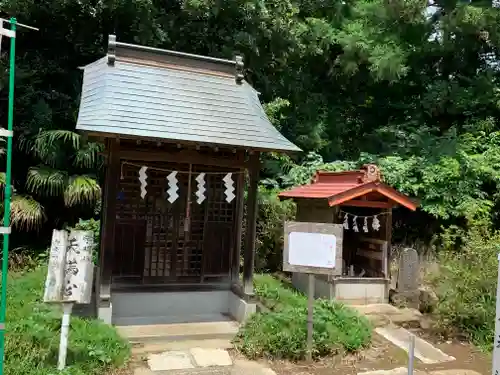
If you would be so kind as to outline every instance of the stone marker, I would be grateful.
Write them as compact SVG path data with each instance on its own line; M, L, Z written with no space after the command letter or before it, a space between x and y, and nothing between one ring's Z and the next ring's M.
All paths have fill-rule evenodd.
M417 250L409 248L405 248L402 252L400 256L398 278L397 289L398 293L406 294L407 293L414 293L418 291L419 273L419 262Z

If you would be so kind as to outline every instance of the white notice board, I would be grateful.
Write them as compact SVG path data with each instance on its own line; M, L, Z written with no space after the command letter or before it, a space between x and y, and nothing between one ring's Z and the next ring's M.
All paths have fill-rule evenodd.
M289 221L285 223L284 232L283 270L289 272L311 273L314 274L340 275L342 262L342 244L343 228L341 224L302 222Z
M330 268L335 268L336 246L336 236L332 234L298 232L293 232L289 233L288 245L289 244L288 259L289 265L309 267Z

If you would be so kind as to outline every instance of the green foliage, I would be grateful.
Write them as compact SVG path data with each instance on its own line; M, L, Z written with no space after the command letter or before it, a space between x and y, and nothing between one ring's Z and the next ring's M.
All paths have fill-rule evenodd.
M49 225L81 216L71 214L81 206L96 205L100 193L97 186L101 161L98 154L102 146L85 140L73 131L81 87L81 72L76 68L104 55L105 34L114 33L123 41L231 59L236 51L244 55L248 80L260 91L269 118L284 134L306 151L320 155L327 163L317 163L318 157L295 160L282 156L268 155L265 161L266 187L278 188L309 180L310 169L321 166L332 170L350 168L368 160L382 163L387 181L422 200L423 210L445 222L466 216L468 221L490 219L497 202L497 137L500 102L500 70L494 62L500 55L500 11L480 2L436 2L433 15L426 2L415 0L376 1L360 0L326 3L321 1L185 0L174 2L129 1L107 2L81 1L76 4L66 1L2 0L2 15L12 14L41 28L41 32L19 39L16 84L16 152L13 184L20 195L28 194L44 208ZM0 103L6 102L7 59L2 55L0 64ZM0 122L6 123L6 111L0 111ZM305 168L293 168L297 161ZM30 224L30 228L40 225L38 221Z
M253 315L240 331L236 340L236 347L249 358L267 357L274 358L283 358L295 360L304 359L307 330L307 298L303 295L284 287L280 282L269 275L256 275L255 282L256 293L261 299L272 311ZM316 300L314 310L313 354L315 357L346 352L354 352L369 344L371 337L371 327L367 320L348 307L330 301Z
M24 374L29 375L50 375L56 373L61 313L59 305L44 304L41 300L43 292L46 272L46 268L39 267L29 272L18 272L10 273L7 295L8 334L6 336L5 375L12 375ZM123 365L129 354L129 347L119 335L114 328L99 321L87 320L73 316L71 320L67 363L68 367L65 373L75 375L101 375L111 368Z
M12 225L21 230L33 230L38 228L42 225L46 218L45 210L38 201L34 200L31 196L25 195L13 195L11 203L11 207Z
M500 233L490 233L486 230L475 228L465 235L461 230L448 230L444 236L445 251L442 252L440 261L441 269L439 273L433 276L433 280L439 301L435 312L438 324L443 331L453 333L465 333L474 343L487 351L491 353L494 337L498 260ZM457 237L461 239L462 244L460 251L456 251L455 245Z
M261 188L260 187L258 197L258 209L256 245L256 261L255 266L258 271L275 271L281 269L282 259L283 237L283 225L286 220L291 220L295 214L295 205L290 201L281 202L277 196L278 192Z
M99 251L100 247L100 220L91 219L85 220L80 219L78 223L74 227L74 229L88 231L92 231L94 240L94 250L93 259L95 264L98 264Z
M290 186L307 183L317 169L335 171L359 168L362 164L370 162L378 164L381 169L385 182L408 195L419 198L422 211L442 220L465 218L469 224L491 222L496 214L491 209L499 204L500 172L500 134L492 117L469 125L470 131L460 135L453 133L438 142L430 149L423 149L419 154L378 156L364 153L357 161L340 161L325 163L319 154L310 153L301 165L283 164L282 171L278 178L279 182L270 179L264 182L270 185Z

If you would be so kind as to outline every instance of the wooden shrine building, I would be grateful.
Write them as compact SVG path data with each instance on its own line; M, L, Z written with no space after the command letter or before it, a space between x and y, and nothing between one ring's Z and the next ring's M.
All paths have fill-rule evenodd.
M260 152L270 151L287 152L300 151L297 147L281 135L267 119L256 90L244 80L242 59L226 60L117 42L115 36L110 36L107 56L85 66L77 130L104 141L106 152L106 168L102 210L100 256L97 300L99 316L105 321L120 325L126 325L217 320L228 315L241 321L256 307L251 304L255 244L257 195ZM244 246L243 265L243 281L239 278L241 242ZM247 212L245 238L241 238L244 204ZM245 203L245 188L248 192Z
M315 289L318 297L329 298L353 304L387 303L389 296L392 219L392 209L398 205L414 211L418 205L408 197L382 182L381 174L376 164L365 165L361 170L341 172L333 172L317 171L310 184L296 187L279 195L280 199L293 199L297 205L296 221L305 222L338 224L343 226L342 254L336 254L338 262L330 275L317 275ZM293 283L300 290L307 292L307 275L295 273L293 277Z

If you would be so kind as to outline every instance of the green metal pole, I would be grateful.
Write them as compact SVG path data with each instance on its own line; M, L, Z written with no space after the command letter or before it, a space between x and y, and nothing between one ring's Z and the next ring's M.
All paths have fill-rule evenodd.
M9 232L6 228L10 228L11 184L11 168L13 141L12 136L7 136L7 151L5 189L4 217L3 224L4 229L3 242L1 288L0 313L0 375L4 375L5 330L6 314L7 292L8 259L9 247ZM8 131L12 132L13 128L14 106L15 50L15 34L10 40L10 57L9 80L8 113ZM17 22L15 18L10 18L11 31L15 32Z

